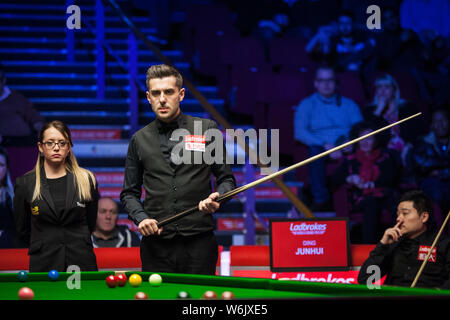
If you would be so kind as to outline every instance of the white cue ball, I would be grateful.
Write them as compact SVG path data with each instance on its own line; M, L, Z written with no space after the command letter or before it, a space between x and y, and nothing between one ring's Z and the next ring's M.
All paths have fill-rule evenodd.
M162 282L162 277L158 274L152 274L149 278L149 282L151 286L160 286Z

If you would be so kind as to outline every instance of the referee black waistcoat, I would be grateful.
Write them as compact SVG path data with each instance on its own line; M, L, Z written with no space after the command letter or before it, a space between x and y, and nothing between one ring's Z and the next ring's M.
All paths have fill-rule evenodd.
M121 200L130 217L137 225L146 218L151 218L160 221L187 209L198 205L199 201L207 198L212 192L211 173L216 177L217 191L222 194L235 188L235 181L230 166L226 164L226 153L224 148L224 155L223 164L206 164L203 159L203 155L201 151L186 150L184 144L180 155L191 158L191 164L182 163L177 165L172 164L167 161L162 152L157 119L134 134L130 141L128 152L124 182L124 187L121 193ZM214 230L214 221L211 214L205 214L197 211L163 227L163 232L160 237L168 239L178 234L188 236ZM193 117L182 113L177 120L180 129L185 129L187 135L200 134L194 130L194 120L200 129L203 136L206 130L213 128L218 129L217 124L212 120ZM141 196L141 188L143 184L145 192L145 198L143 208L139 200ZM195 156L202 159L201 164L192 164ZM178 143L183 143L182 139Z
M16 179L14 202L14 214L17 231L23 240L30 243L29 249L30 263L30 272L47 272L53 269L60 271L66 271L69 265L78 265L82 271L97 271L97 264L90 235L95 227L97 212L98 190L91 184L92 201L81 201L77 190L74 184L74 175L67 171L67 183L65 209L61 213L57 213L43 169L41 166L41 199L32 201L36 175L34 170Z

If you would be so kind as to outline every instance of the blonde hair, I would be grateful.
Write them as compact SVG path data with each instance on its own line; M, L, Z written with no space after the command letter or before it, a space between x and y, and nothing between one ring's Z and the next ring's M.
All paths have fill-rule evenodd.
M80 167L73 152L69 149L69 153L65 160L65 166L66 170L73 174L75 187L78 191L80 196L80 201L89 201L93 199L93 195L91 193L91 184L96 188L96 180L94 174L90 171ZM39 135L39 143L43 143L44 133L47 129L52 127L58 130L68 141L70 147L73 147L73 144L70 131L64 123L58 120L56 120L45 124L42 128ZM35 188L33 194L32 201L42 198L41 193L41 176L42 174L41 169L45 160L43 155L39 154L36 165L34 169L36 175L35 184Z
M381 85L387 85L385 84L392 86L394 90L394 100L397 106L405 102L405 100L401 98L400 89L398 83L395 79L395 78L388 74L384 74L376 79L374 83L375 88ZM378 103L378 99L376 94L375 94L373 102L372 101L373 105L377 105Z

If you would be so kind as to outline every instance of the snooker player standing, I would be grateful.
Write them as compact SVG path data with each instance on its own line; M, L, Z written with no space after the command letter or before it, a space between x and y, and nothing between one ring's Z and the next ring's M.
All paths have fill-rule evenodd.
M360 269L357 282L365 285L374 272L368 272L369 266L374 265L380 267L381 277L387 275L384 285L405 286L410 287L437 234L432 231L432 202L424 192L414 190L404 194L399 201L397 209L397 224L393 227L386 230L382 238ZM450 240L446 237L441 235L417 283L417 287L424 287L450 289Z
M209 129L218 129L217 124L211 120L192 117L181 112L179 105L185 95L185 90L182 86L182 75L174 68L167 65L154 65L148 69L146 83L148 88L147 99L156 115L156 119L133 135L129 144L124 177L124 184L120 198L131 220L137 225L142 237L140 251L143 271L203 274L214 275L218 254L218 245L214 233L214 221L212 215L220 206L219 202L214 201L218 196L235 188L235 180L230 167L226 162L226 152L224 152L222 164L215 163L208 165L202 160L202 164L190 164L186 163L176 164L172 161L172 150L179 142L173 140L172 133L177 129L184 129L194 136L194 121L201 124L202 135ZM199 210L159 229L157 223L180 212L198 205ZM181 151L189 153L193 159L195 153L202 152L203 148L193 149L186 146ZM217 192L212 193L211 174L216 176ZM145 190L144 204L140 202L142 185Z

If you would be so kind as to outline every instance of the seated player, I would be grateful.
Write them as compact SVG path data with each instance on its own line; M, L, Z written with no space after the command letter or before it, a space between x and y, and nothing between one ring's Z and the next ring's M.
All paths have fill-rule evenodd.
M98 211L96 227L91 236L94 247L135 247L140 245L140 240L136 233L130 230L125 226L121 226L117 225L118 213L118 207L116 202L112 198L103 197L98 202Z
M393 227L386 230L382 238L367 260L363 263L358 276L358 283L365 284L374 273L367 271L372 264L380 267L381 277L387 275L384 285L405 286L410 286L414 280L437 234L432 229L433 220L432 203L428 196L421 191L414 190L404 194L399 201L397 212L397 224ZM442 234L422 273L417 282L417 287L425 287L450 289L450 240Z

